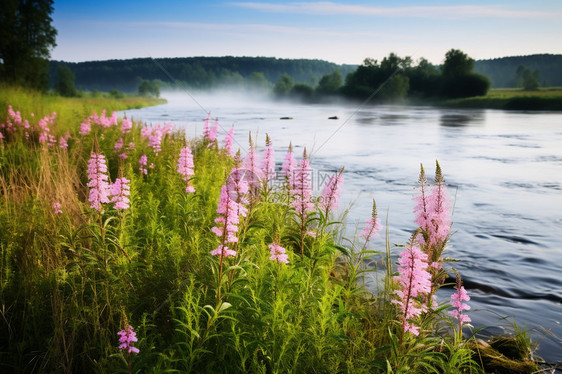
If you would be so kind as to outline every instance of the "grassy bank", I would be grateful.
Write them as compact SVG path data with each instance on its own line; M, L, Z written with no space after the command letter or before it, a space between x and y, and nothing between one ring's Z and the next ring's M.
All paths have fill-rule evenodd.
M442 102L435 103L436 105L441 106L459 108L502 109L503 110L515 110L558 111L562 110L562 89L558 88L546 88L536 91L523 91L519 89L493 89L485 96L449 100Z
M26 115L33 113L35 118L41 118L53 112L57 112L58 124L59 129L70 130L95 111L100 113L104 108L110 115L112 111L119 111L131 109L137 109L148 106L158 105L167 102L163 99L157 98L137 97L133 96L117 99L109 97L88 97L66 98L55 95L46 95L39 92L19 87L15 87L3 85L0 88L0 122L6 118L8 105L10 105Z
M433 303L436 290L444 285L445 274L455 271L445 259L450 227L450 208L440 167L436 167L435 183L428 183L423 171L419 176L416 223L420 226L403 246L392 248L374 208L357 237L343 238L336 207L343 174L335 172L319 195L308 184L311 171L304 155L298 164L289 152L281 172L272 161L273 150L270 139L263 153L263 162L257 159L255 144L250 142L246 158L232 153L232 138L227 135L224 144L217 141L213 124L206 126L203 138L187 139L184 132L165 126L149 127L119 119L88 113L78 120L70 102L49 102L50 98L33 97L32 103L19 98L19 107L11 100L12 112L5 108L0 121L0 298L0 372L76 372L311 373L479 373L488 370L526 373L538 369L530 357L530 343L522 332L510 347L517 345L517 355L500 349L507 344L486 344L473 338L460 276L452 299ZM377 275L377 292L369 292L363 285L362 276L370 271ZM391 263L391 252L401 252L399 264ZM40 114L58 110L56 117L40 118ZM69 115L58 115L70 107Z

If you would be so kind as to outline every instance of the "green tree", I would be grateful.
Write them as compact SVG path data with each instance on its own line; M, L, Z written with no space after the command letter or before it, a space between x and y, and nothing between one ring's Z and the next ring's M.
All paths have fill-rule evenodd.
M77 93L75 85L75 76L70 67L60 64L57 69L57 75L56 79L55 88L56 92L62 96L69 97L77 96Z
M267 80L262 72L252 72L250 75L245 78L245 83L246 87L252 90L263 91L270 89L271 83Z
M445 57L445 61L442 66L442 70L444 77L451 77L460 76L468 74L472 72L474 67L474 59L470 58L468 55L461 51L456 49L451 49L446 53Z
M3 0L0 9L0 78L4 81L15 84L23 85L43 90L47 90L49 86L48 73L48 59L50 55L50 51L55 45L57 31L51 26L52 20L51 15L53 11L53 0Z
M538 89L540 85L539 73L538 69L533 71L523 65L519 65L516 71L516 75L517 85L523 88L524 91L533 91Z
M474 64L474 60L460 50L452 49L445 54L445 61L442 67L443 79L443 96L450 98L458 98L485 95L489 89L490 83L488 78L479 74L473 73Z
M316 87L316 92L323 95L331 95L336 94L341 87L343 83L343 78L341 72L338 70L334 70L332 73L324 75L320 80L317 89Z
M139 96L150 96L159 97L160 95L160 90L158 82L156 82L156 80L151 81L149 80L141 80L141 81L138 87L138 92Z
M279 80L277 82L274 87L274 93L279 96L285 96L290 92L294 85L294 83L293 78L286 74L283 74Z
M311 99L313 95L314 91L313 87L305 83L297 83L291 88L290 93L291 95L302 99Z

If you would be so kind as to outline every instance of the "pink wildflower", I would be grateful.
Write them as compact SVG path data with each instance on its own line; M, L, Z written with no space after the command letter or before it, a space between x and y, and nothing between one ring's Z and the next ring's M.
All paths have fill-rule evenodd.
M210 112L209 112L205 120L204 128L203 131L203 135L204 139L209 139L210 141L210 131L211 131L209 126L210 116Z
M450 208L447 192L440 166L437 164L435 179L435 184L428 194L427 187L427 179L422 165L419 179L420 187L420 195L415 198L417 204L413 211L417 213L415 221L423 231L423 234L422 245L426 240L430 246L445 241L449 233L451 225Z
M130 142L128 145L128 149L131 150L135 150L135 144L134 142Z
M122 178L117 178L111 187L111 192L112 198L111 202L114 203L114 209L121 210L128 209L130 200L129 200L128 196L130 196L130 187L128 184L130 181L124 177L120 177Z
M138 341L136 334L133 329L129 324L125 329L118 332L120 345L119 346L119 350L127 350L127 354L134 353L139 353L139 349L133 346L133 343Z
M122 153L117 156L122 159L123 159L123 160L128 158L128 157L126 153Z
M152 134L153 129L149 127L145 127L141 129L141 136L144 138L149 138Z
M157 154L161 151L161 147L163 136L164 134L160 128L157 128L153 129L152 134L153 135L149 136L149 141L148 146L152 147L154 152L157 157L159 155Z
M91 130L90 116L81 123L79 133L82 135L87 135Z
M303 219L311 212L314 210L314 205L312 202L311 189L312 191L312 171L306 158L306 148L304 151L303 158L300 163L299 167L294 170L292 177L292 187L291 193L295 199L291 204L295 209L297 214L301 215Z
M68 147L68 144L65 138L61 136L59 139L59 144L60 148L65 149L69 148Z
M294 156L292 147L292 143L290 143L287 154L285 156L281 171L282 175L288 180L289 184L289 188L293 188L292 183L293 180L292 175L293 171L297 166L297 162Z
M394 292L400 299L391 301L398 305L403 314L403 332L409 331L415 335L419 335L419 327L414 324L411 320L427 310L426 306L416 299L431 292L432 285L431 280L431 276L427 271L427 255L416 245L412 244L400 254L399 263L400 267L398 269L399 275L395 279L399 282L400 289Z
M457 308L449 312L453 317L459 321L459 327L461 330L463 324L471 322L471 318L462 312L471 309L469 305L462 302L471 300L464 288L458 284L455 288L457 291L451 295L451 307Z
M250 133L249 140L249 149L247 154L244 160L243 166L246 170L245 174L245 178L249 185L251 194L253 197L257 197L261 185L260 181L262 178L262 172L258 165L257 158L256 150L254 145Z
M249 191L249 186L245 178L246 169L240 168L233 168L231 172L227 183L229 187L229 195L232 200L236 203L237 213L240 216L246 217L248 212L248 208L244 205L248 203L247 195Z
M146 169L147 163L147 157L144 153L140 158L139 161L139 170L141 174L147 174L147 167Z
M219 122L218 117L215 121L215 124L213 129L208 131L208 139L212 142L214 142L216 140L217 134L219 130L220 126L219 127Z
M90 189L89 194L89 201L91 204L91 208L101 211L102 208L101 203L109 203L109 188L106 161L104 155L92 152L91 157L88 163L88 177L89 181L87 185Z
M130 119L124 118L123 117L122 124L122 133L125 134L130 132L132 128L132 122Z
M114 146L114 149L115 151L120 150L123 148L123 138L119 138L116 142Z
M339 173L331 176L326 184L323 189L320 202L320 207L327 215L330 211L334 211L338 208L341 191L343 184L343 179L342 174L344 169L342 168Z
M54 214L61 214L64 212L61 209L61 204L58 202L54 202L52 206L53 208Z
M232 147L234 139L234 127L233 125L226 135L225 139L224 140L224 148L228 155L230 156L234 156L234 154L232 150Z
M216 212L220 215L214 220L217 225L212 228L212 232L222 239L221 245L210 253L213 255L219 255L223 257L231 256L235 256L236 252L228 247L226 243L234 243L238 242L237 236L239 219L237 203L229 197L229 186L227 184L222 186L221 191L219 204Z
M377 216L377 212L375 200L373 198L373 205L371 218L367 219L366 226L362 230L359 236L363 238L368 242L373 236L379 236L378 232L382 227L379 219Z
M269 259L272 261L277 261L280 263L285 263L285 264L289 263L288 259L288 255L285 252L285 248L282 247L278 244L274 242L274 243L268 245L270 252L271 255Z
M181 149L180 154L177 165L177 171L184 176L184 180L186 183L186 192L191 193L196 192L194 188L190 183L190 176L194 175L193 166L194 168L193 160L193 156L189 147L187 145Z
M261 168L264 176L263 181L265 184L270 180L274 179L276 175L275 170L275 152L270 138L268 134L266 134L266 148L264 152L263 157L261 164Z

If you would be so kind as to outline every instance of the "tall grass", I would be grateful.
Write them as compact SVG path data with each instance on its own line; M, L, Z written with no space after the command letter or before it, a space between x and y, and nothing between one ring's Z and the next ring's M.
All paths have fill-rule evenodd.
M390 240L377 239L368 244L358 238L341 239L339 225L317 206L304 223L316 234L302 236L302 216L296 215L286 183L267 188L250 202L248 215L239 222L237 256L219 259L209 253L221 243L213 231L221 187L238 161L221 150L217 143L204 139L186 139L182 131L165 133L157 156L141 132L142 123L134 123L131 133L123 134L119 124L110 127L94 126L89 134L79 135L79 124L90 115L82 105L76 111L58 118L50 130L58 137L70 130L69 148L39 142L33 137L24 137L22 129L0 141L0 303L0 370L18 372L80 372L309 373L436 372L458 373L483 371L475 351L444 313L447 303L428 310L417 322L421 329L419 337L403 331L399 309L390 301L396 298ZM88 203L87 162L96 140L108 161L110 180L122 175L131 181L130 209L119 211L106 204L101 214ZM55 110L61 112L71 104L12 91L15 100L9 103L31 122L30 111L37 117ZM184 177L176 171L180 150L187 144L194 153L195 172L191 181L196 193L186 194ZM365 289L361 278L370 270L363 265L369 258L382 265L386 274L376 294ZM118 332L130 325L137 331L139 354L118 350ZM289 264L271 261L268 245L276 241L287 250ZM135 144L123 160L113 146L120 136ZM148 159L147 175L139 171L139 159L144 153ZM60 203L63 214L54 214L54 202Z

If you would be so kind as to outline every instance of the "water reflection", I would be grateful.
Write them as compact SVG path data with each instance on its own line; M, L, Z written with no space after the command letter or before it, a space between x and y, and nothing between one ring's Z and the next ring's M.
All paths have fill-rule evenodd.
M468 111L457 111L453 112L449 111L442 111L440 118L440 125L444 127L465 127L469 125L482 124L485 119L485 114L483 110L472 110Z

